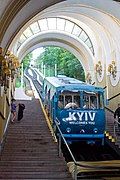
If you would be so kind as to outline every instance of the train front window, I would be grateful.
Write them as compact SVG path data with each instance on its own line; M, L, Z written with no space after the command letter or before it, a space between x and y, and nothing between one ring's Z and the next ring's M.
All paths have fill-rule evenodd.
M65 92L59 95L58 107L61 109L66 108L64 109L72 108L73 109L80 108L80 97L79 93L73 92L67 92L69 91Z
M92 109L96 109L97 107L97 98L94 94L94 96L90 96L90 108Z
M86 109L100 109L98 108L103 109L103 98L102 94L98 93L90 92L84 92L83 97L83 108Z
M84 92L83 97L83 108L86 109L96 109L97 107L97 95L95 93L89 92Z
M70 95L65 95L65 107L68 103L72 103L72 96Z
M65 95L65 107L63 108L67 109L72 108L73 109L80 108L80 96L74 93L70 94L72 95Z
M74 102L79 108L80 106L80 96L78 95L74 95Z
M84 94L83 99L83 108L85 109L89 109L89 96Z

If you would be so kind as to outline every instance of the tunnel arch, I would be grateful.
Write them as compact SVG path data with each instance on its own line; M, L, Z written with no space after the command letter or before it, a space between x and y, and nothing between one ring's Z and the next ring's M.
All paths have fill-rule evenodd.
M117 76L116 80L115 80L111 78L112 85L116 85L118 83L119 79L119 74L118 70L120 65L118 58L119 54L119 46L115 44L116 40L116 38L117 37L113 36L112 28L109 27L110 23L114 23L117 32L119 32L118 29L118 22L116 21L116 17L111 16L108 12L106 12L103 10L98 8L98 7L90 6L87 5L87 2L82 4L78 2L74 3L72 1L70 2L63 2L56 5L54 5L46 9L39 13L27 22L24 27L22 27L20 32L18 36L15 36L18 38L22 33L30 24L39 20L39 19L56 17L61 18L66 18L66 19L75 23L80 26L82 25L82 28L86 30L86 33L88 30L88 35L93 38L95 51L95 56L91 57L91 60L89 61L90 58L88 58L88 61L84 61L90 63L92 59L93 62L92 69L86 68L87 72L89 69L90 71L88 72L92 74L91 76L94 77L93 73L92 73L93 71L95 75L95 69L94 67L100 60L103 68L101 78L100 76L96 76L96 81L101 82L102 82L108 67L112 60L110 59L114 58L112 54L113 49L115 49L116 58L115 62L116 61L118 65L117 73L118 71ZM109 21L105 24L106 19ZM67 4L67 6L63 6L63 4ZM54 41L58 40L56 39L54 38L53 42ZM46 42L48 40L45 40L45 44ZM82 53L84 54L84 50ZM74 42L72 39L71 42L73 41ZM46 35L48 34L47 32ZM52 42L52 37L51 40ZM77 45L80 46L82 45ZM11 49L12 45L10 48Z
M107 97L108 98L114 95L119 92L120 86L120 60L119 62L120 54L120 48L119 44L120 38L120 19L119 6L120 4L111 0L100 0L102 1L95 0L91 1L87 0L68 0L64 1L60 0L52 0L46 1L42 0L32 1L27 0L23 2L19 0L15 2L14 1L7 0L8 5L4 6L5 13L1 12L2 16L2 27L0 30L0 41L1 45L4 50L4 56L8 49L13 52L14 46L17 39L28 26L39 19L55 17L64 18L73 22L77 24L83 28L88 34L92 41L95 51L94 56L90 54L89 50L82 42L78 41L71 37L63 35L62 43L59 36L54 37L56 32L52 33L53 37L47 39L47 32L46 34L46 38L42 39L42 41L31 41L33 46L32 48L31 44L25 44L23 45L27 53L31 48L31 50L39 45L42 46L49 44L57 44L62 47L67 47L71 52L75 52L76 56L79 56L80 60L82 55L83 59L83 65L85 70L89 73L93 72L92 76L95 80L95 84L102 87L106 87ZM21 53L16 51L15 55L19 54L18 58L22 58L25 54L24 49L21 49ZM86 67L90 65L90 67Z
M62 47L71 52L81 63L85 72L86 75L88 71L91 72L92 79L93 83L95 81L94 74L94 64L92 59L94 58L90 50L88 51L87 47L85 47L83 43L78 41L78 40L71 38L73 37L68 37L67 35L58 33L46 33L39 36L39 35L25 43L23 43L23 44L19 50L17 56L22 60L24 56L36 48L46 46L50 46L52 45ZM56 36L55 37L55 38L52 37Z

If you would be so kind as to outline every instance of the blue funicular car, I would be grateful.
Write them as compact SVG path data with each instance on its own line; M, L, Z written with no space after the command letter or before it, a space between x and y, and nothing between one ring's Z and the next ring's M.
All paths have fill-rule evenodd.
M103 146L104 142L104 138L105 124L106 123L105 119L104 98L104 90L103 88L94 86L78 80L69 77L58 75L60 76L52 77L46 77L44 80L43 86L44 98L44 104L49 116L51 120L52 125L54 125L54 120L55 122L56 118L59 123L59 126L66 140L73 142L74 141L85 141L88 143L93 143L100 142Z

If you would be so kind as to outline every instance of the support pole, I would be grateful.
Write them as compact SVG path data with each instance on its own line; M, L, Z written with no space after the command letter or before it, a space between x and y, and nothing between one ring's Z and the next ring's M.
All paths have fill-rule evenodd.
M21 88L23 88L23 62L21 65Z
M41 71L43 75L44 71L43 61L41 65Z
M43 71L44 78L46 76L45 71L45 64L44 67L44 73Z
M55 76L57 76L57 64L55 64Z

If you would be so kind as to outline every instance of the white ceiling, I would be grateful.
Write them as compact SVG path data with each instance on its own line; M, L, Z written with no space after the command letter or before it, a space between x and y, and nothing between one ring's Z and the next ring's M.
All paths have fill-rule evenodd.
M39 44L46 45L52 42L55 44L59 44L70 49L78 55L78 54L88 63L93 61L94 62L101 60L103 64L108 64L113 60L111 59L116 59L118 66L117 66L120 70L120 61L119 63L120 55L120 45L119 47L120 38L119 33L120 35L120 4L111 0L68 0L61 2L61 0L30 0L26 0L27 4L15 14L14 18L9 23L9 25L6 30L0 45L7 50L8 49L14 51L19 58L24 57L25 54L35 48ZM47 17L60 17L68 19L77 24L85 30L92 41L93 47L94 45L95 54L91 55L88 48L80 41L68 35L66 39L66 34L62 34L55 32L51 32L49 37L49 32L46 31L43 38L41 33L38 38L30 39L28 37L27 42L22 44L23 49L19 50L19 53L15 52L14 49L16 42L20 37L27 27L34 22ZM0 0L0 15L3 17L5 10L9 7L10 3L17 1L18 0ZM25 0L21 0L22 3ZM95 68L92 65L91 68ZM62 42L60 41L62 37Z

